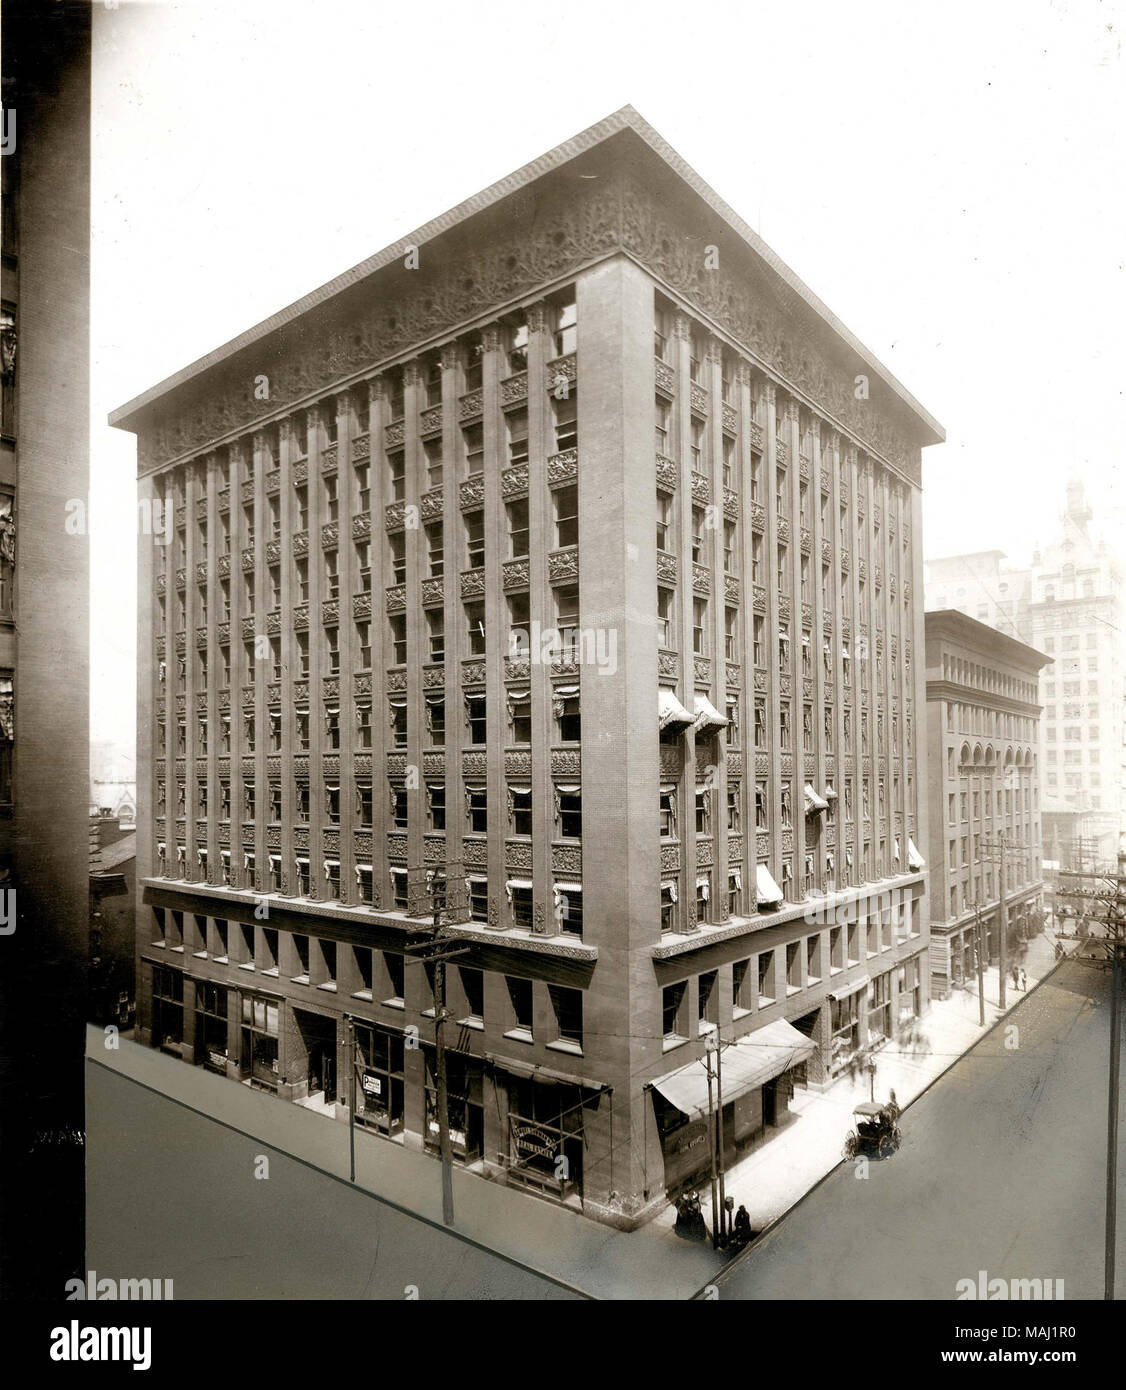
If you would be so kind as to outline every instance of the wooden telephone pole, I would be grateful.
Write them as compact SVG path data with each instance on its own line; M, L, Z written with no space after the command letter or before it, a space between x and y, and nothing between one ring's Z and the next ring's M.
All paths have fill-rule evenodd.
M448 1226L454 1226L452 1168L452 1150L450 1140L444 1026L450 1015L446 1007L446 979L445 966L448 959L466 954L470 947L456 945L456 938L440 938L440 930L447 916L447 887L445 875L439 871L428 875L433 914L433 933L416 949L418 953L404 952L405 959L432 965L432 986L434 1021L435 1071L435 1107L437 1112L441 1174L443 1223ZM454 943L454 949L441 949L448 940ZM428 1118L424 1115L424 1125L428 1124Z
M1116 874L1060 870L1057 898L1078 900L1089 921L1105 928L1103 937L1086 937L1083 948L1094 954L1075 957L1111 969L1110 1051L1108 1084L1104 1275L1104 1300L1114 1301L1116 1279L1117 1165L1120 1100L1120 1068L1124 978L1126 974L1126 839L1126 834L1120 839Z

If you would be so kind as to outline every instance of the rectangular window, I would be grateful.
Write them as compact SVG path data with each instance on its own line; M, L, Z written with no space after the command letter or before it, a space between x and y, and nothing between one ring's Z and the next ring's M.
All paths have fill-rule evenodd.
M662 1017L663 1035L666 1043L684 1040L686 1036L684 1018L684 1008L687 995L687 981L682 981L665 987L662 992Z
M507 444L507 458L509 467L526 464L528 460L528 415L526 407L509 412L505 417Z
M582 817L581 794L578 790L565 791L560 788L557 792L558 814L558 827L561 838L568 839L582 839Z
M436 663L444 662L445 653L444 636L444 615L441 609L430 609L426 614L429 643L429 661ZM370 647L368 653L370 661Z
M555 543L558 548L578 545L578 507L577 486L572 484L555 490L553 496L555 527Z
M442 441L440 436L423 441L423 445L427 474L427 484L428 490L434 490L442 487L444 479L444 471Z
M510 1006L510 1014L512 1021L512 1030L521 1033L530 1038L533 1033L533 986L531 980L507 975L506 982ZM485 887L484 881L479 882L483 891ZM479 920L487 920L487 914Z
M583 1039L583 1015L581 990L550 984L548 988L556 1027L556 1040L581 1050Z
M484 655L486 650L485 621L485 606L483 602L472 602L464 604L464 610L466 623L467 649L468 655Z
M480 475L484 469L484 439L483 426L481 422L463 427L462 432L466 475L471 477Z
M487 726L486 703L484 697L466 697L466 711L469 739L470 745L484 745L487 740Z
M528 555L529 551L528 505L526 498L508 503L506 509L508 528L510 558L517 558Z
M465 792L468 816L468 828L470 832L483 834L487 832L488 827L487 806L487 793L485 788L481 786L466 785Z
M532 818L531 787L509 786L508 791L510 810L510 834L517 836L530 836L532 832Z
M659 551L666 552L672 548L669 543L669 533L672 504L667 494L657 490L656 497L656 546Z
M560 453L577 447L577 396L572 394L562 399L552 398L555 453Z
M479 569L484 567L485 561L484 511L478 510L465 513L463 520L465 532L467 565L468 569Z
M394 614L388 618L391 635L391 648L392 664L397 666L406 664L407 658L407 641L406 618L403 614Z

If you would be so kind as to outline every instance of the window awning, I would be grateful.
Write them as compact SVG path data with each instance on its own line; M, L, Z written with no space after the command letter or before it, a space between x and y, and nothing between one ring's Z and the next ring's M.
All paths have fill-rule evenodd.
M706 695L696 692L694 696L694 706L695 712L694 725L697 732L712 728L719 729L727 726L728 720L716 710Z
M804 788L805 804L805 812L807 816L828 810L828 800L818 794L811 784L806 783Z
M765 864L758 864L756 870L756 893L758 906L780 906L783 900L783 894Z
M865 989L870 982L870 977L866 975L851 984L843 986L836 990L830 992L830 998L836 1002L850 996L855 993Z
M925 861L922 857L910 838L908 841L908 861L909 867L913 870L918 870L925 867Z
M659 730L670 728L675 731L682 731L694 723L693 718L679 701L671 690L661 687L659 691Z
M721 1062L724 1105L759 1087L816 1052L816 1044L784 1019L780 1019L724 1048ZM705 1061L702 1057L653 1082L653 1087L678 1110L690 1119L702 1119L708 1112L708 1075Z

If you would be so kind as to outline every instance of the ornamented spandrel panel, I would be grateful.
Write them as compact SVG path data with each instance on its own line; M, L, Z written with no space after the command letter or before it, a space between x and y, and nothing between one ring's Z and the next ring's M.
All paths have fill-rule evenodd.
M771 273L736 247L719 268L712 268L702 250L715 236L715 219L701 207L698 218L674 218L669 206L642 178L615 172L593 182L580 198L572 186L539 186L476 216L471 237L452 232L440 256L422 257L421 267L409 272L393 261L378 272L378 289L358 312L348 296L338 296L308 311L298 333L283 331L257 345L257 369L270 377L269 400L255 399L254 377L213 371L186 385L142 434L140 451L146 467L157 467L282 408L468 320L619 249L627 251L825 409L918 481L918 452L878 402L855 398L855 375L862 365L844 345L832 361L820 344L828 332L809 306L776 284Z

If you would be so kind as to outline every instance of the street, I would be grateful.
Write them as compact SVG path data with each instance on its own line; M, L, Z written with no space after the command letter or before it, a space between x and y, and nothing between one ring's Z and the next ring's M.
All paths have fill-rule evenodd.
M850 1162L834 1170L805 1200L714 1281L722 1299L955 1298L958 1279L989 1277L1063 1280L1067 1300L1103 1297L1105 1168L1110 976L1087 962L1067 962L902 1114L903 1144L895 1157L860 1168ZM1120 1218L1117 1245L1118 1291L1126 1285L1126 1235ZM1126 1190L1126 1157L1119 1142L1119 1194Z
M573 1299L582 1295L402 1209L99 1066L87 1064L88 1159L87 1267L101 1276L172 1279L174 1299L520 1300Z

